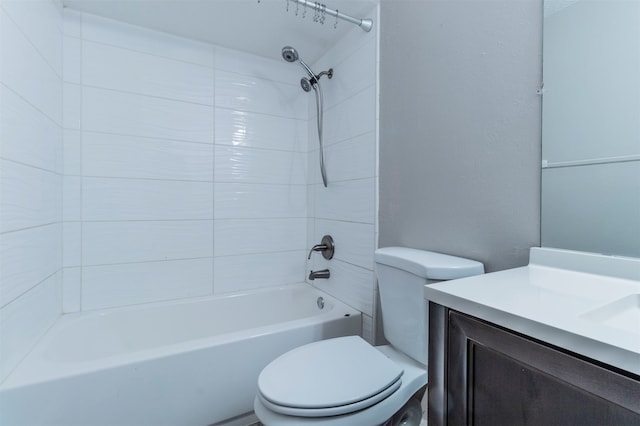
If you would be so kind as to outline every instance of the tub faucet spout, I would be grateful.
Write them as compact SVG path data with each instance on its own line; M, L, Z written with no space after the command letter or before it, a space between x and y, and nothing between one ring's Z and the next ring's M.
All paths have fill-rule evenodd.
M323 270L315 271L311 270L309 276L309 280L322 279L329 279L330 277L330 273L329 269L325 269Z

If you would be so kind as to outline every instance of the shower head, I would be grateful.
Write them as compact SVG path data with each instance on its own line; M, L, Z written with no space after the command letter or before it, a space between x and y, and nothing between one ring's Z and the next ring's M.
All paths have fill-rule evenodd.
M294 62L299 62L301 66L305 69L308 74L311 81L317 80L317 77L306 63L300 58L296 49L290 46L285 46L282 50L282 56L285 61L293 63Z
M285 61L290 62L294 62L296 61L300 58L296 49L290 46L284 46L282 50L282 56Z
M305 92L309 92L311 90L314 83L308 79L307 78L303 78L300 80L300 84L302 88Z

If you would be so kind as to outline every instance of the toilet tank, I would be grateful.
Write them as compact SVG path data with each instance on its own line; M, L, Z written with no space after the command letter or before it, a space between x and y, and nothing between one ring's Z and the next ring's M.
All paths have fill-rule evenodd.
M428 312L427 302L424 298L424 285L482 274L484 270L483 264L476 261L438 253L402 247L387 247L376 250L375 259L382 314L384 337L396 348L420 363L426 365L428 353Z

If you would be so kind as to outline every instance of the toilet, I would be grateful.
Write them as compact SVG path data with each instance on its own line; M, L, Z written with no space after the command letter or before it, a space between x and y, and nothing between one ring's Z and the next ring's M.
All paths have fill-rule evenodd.
M391 345L373 347L357 335L323 340L296 348L278 357L263 369L259 376L257 396L254 401L254 411L259 420L266 426L309 425L333 426L420 425L422 411L416 395L421 393L427 384L428 314L423 292L425 284L483 274L484 270L482 263L452 256L404 247L389 247L376 250L375 259L381 305L384 335Z

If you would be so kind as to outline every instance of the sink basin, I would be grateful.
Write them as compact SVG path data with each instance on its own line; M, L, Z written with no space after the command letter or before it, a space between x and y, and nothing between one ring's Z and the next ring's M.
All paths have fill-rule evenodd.
M603 325L637 334L640 334L640 294L632 294L590 311L580 316L586 319L597 322Z

